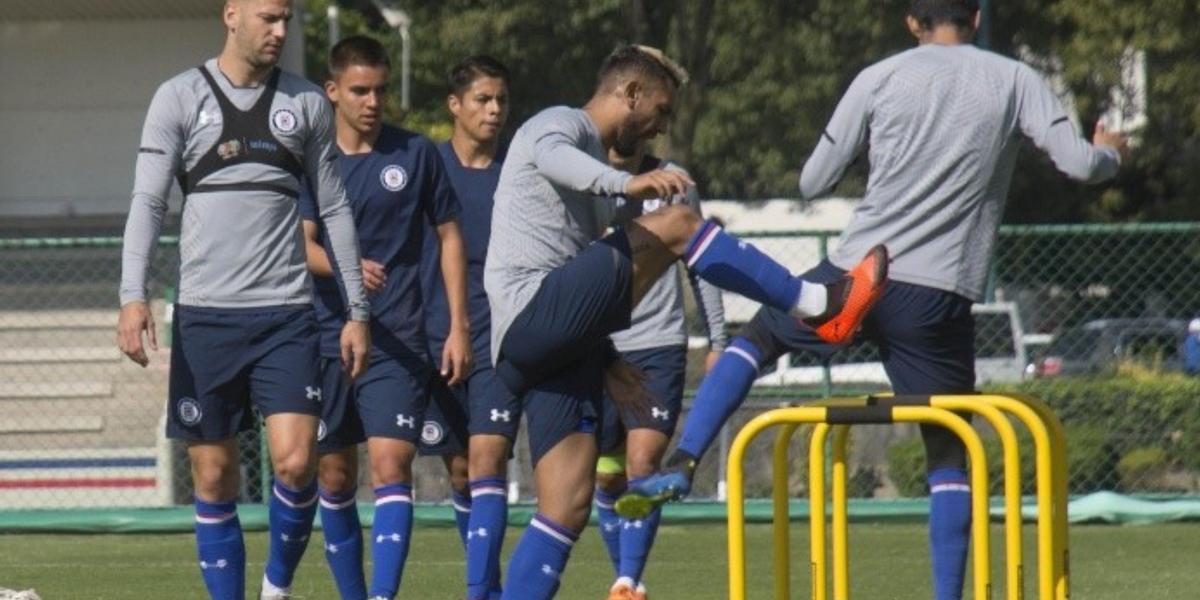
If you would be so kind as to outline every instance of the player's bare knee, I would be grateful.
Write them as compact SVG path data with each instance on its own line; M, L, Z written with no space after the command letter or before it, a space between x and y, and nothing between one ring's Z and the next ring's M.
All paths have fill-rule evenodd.
M659 462L657 454L650 452L643 453L628 453L626 460L626 471L629 479L637 479L649 476L659 469Z
M319 464L318 471L318 481L320 488L330 493L339 495L351 492L357 487L357 475L356 471L341 463L322 459Z
M469 479L478 479L488 477L502 477L506 476L508 456L508 445L504 442L497 442L493 443L472 443L468 458Z
M220 502L236 499L238 486L238 471L235 465L221 461L193 461L192 466L193 483L195 496L202 500L210 502Z
M412 481L412 475L411 460L406 460L401 456L386 456L382 457L372 457L371 462L373 486L378 487L386 485L404 484Z
M296 488L304 487L310 483L316 471L316 461L313 453L304 449L296 449L281 456L273 456L272 460L275 478L289 487Z
M465 494L469 492L469 477L467 459L463 456L456 456L447 460L447 467L450 486L456 493Z

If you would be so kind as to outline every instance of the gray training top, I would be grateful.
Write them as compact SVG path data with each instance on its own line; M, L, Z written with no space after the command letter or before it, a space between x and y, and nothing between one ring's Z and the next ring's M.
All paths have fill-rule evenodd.
M280 167L245 161L216 170L202 180L202 184L248 184L262 189L196 191L185 197L180 244L179 304L187 306L233 308L312 304L310 283L296 198L300 182ZM120 302L144 301L147 271L167 207L168 191L178 175L193 168L218 140L222 131L222 112L210 85L195 67L163 83L154 96L146 118L137 159L132 204L125 229ZM343 185L333 162L333 112L321 89L304 79L286 72L281 73L270 109L270 131L275 140L246 140L241 144L279 144L299 159L306 177L315 184L320 213L331 241L331 249L349 300L351 319L366 320L370 314L362 285L357 239ZM220 88L238 110L250 110L267 86L236 87L218 70L216 58L204 64Z
M826 192L835 185L866 142L869 146L870 173L866 193L830 259L837 267L850 268L875 244L886 243L892 258L890 279L954 292L977 302L982 299L995 240L1017 156L1021 133L1049 155L1059 170L1072 178L1093 183L1113 177L1119 168L1119 155L1113 148L1096 148L1083 140L1054 94L1035 70L1025 64L968 45L950 46L928 44L909 50L868 67L852 82L800 176L800 194L807 199Z
M679 346L687 343L682 287L678 262L672 265L651 287L632 313L631 325L628 329L612 333L610 337L619 352L628 352L668 346ZM688 279L695 294L698 309L707 327L711 350L723 350L729 341L725 327L721 290L712 284L689 275ZM623 226L638 216L652 212L666 205L661 200L631 201L629 206L623 206L624 198L618 198L613 226ZM688 191L684 202L702 217L701 200L694 186ZM654 159L655 165L643 164L643 172L658 168L687 173L684 169L671 162Z
M493 361L497 361L504 335L514 319L527 305L548 273L566 262L603 234L611 217L612 196L623 192L632 175L607 165L607 154L595 125L583 110L565 107L552 107L542 111L525 122L515 134L502 167L499 182L495 193L491 234L485 266L484 283L492 313L491 349Z

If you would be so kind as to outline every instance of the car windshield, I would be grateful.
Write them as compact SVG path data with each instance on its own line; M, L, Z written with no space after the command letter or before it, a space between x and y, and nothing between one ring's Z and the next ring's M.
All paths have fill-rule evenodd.
M1072 329L1065 332L1053 340L1045 351L1045 355L1069 359L1089 357L1100 341L1101 332L1096 330Z

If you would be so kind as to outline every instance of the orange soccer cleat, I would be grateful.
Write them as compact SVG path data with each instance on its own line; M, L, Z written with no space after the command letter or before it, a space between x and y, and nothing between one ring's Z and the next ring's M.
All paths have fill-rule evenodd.
M607 600L639 600L639 596L635 590L629 586L624 584L618 584L613 586L610 590ZM644 594L641 598L645 598Z
M889 256L885 246L877 245L869 250L865 257L840 281L828 285L828 307L824 315L803 320L824 342L835 345L843 345L849 343L857 332L866 316L883 294L887 281Z

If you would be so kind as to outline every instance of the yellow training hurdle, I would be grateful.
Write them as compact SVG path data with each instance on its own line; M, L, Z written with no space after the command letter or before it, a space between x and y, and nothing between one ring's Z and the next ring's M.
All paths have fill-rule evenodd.
M793 434L801 424L815 424L809 451L812 600L827 600L825 476L825 447L829 431L834 431L832 465L833 592L835 600L849 599L848 527L845 456L849 424L911 422L930 423L947 427L964 441L971 465L974 574L975 598L990 598L987 473L982 444L974 430L956 413L977 413L992 425L1001 440L1004 459L1004 488L1006 559L1006 599L1023 599L1024 573L1021 546L1020 483L1020 459L1016 434L1006 414L1014 416L1028 428L1034 440L1038 516L1038 599L1043 600L1066 600L1069 596L1069 557L1067 545L1065 441L1060 420L1041 401L1025 396L976 395L946 396L891 396L838 399L797 407L778 409L760 415L747 424L733 441L728 462L729 512L730 599L745 599L743 458L748 444L767 428L781 424L773 450L774 586L776 600L790 598L790 561L787 477L788 447Z

